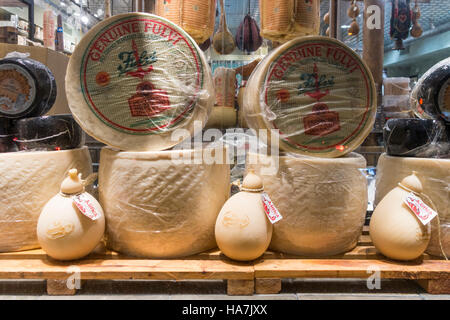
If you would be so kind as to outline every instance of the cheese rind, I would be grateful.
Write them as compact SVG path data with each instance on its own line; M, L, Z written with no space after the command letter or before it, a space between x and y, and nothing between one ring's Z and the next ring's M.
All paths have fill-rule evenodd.
M375 86L372 75L366 65L357 54L341 42L327 37L301 37L288 42L276 49L259 64L249 79L244 97L244 111L247 122L252 129L279 130L279 146L283 151L323 157L338 157L346 154L357 148L371 132L375 120L376 108Z
M432 201L436 208L439 215L441 240L446 255L450 256L450 159L413 158L401 157L395 157L382 154L379 159L377 165L376 184L375 205L377 205L389 191L396 187L398 182L411 174L411 172L416 171L423 185L423 191ZM442 256L437 229L438 223L436 218L431 221L431 239L426 252L433 255ZM427 199L421 199L427 202Z
M170 148L181 141L172 139L172 133L177 129L187 129L192 135L195 120L201 121L203 127L214 102L214 89L210 69L203 54L194 41L186 32L166 19L154 15L142 13L128 13L114 16L99 23L86 34L77 46L70 60L66 77L66 90L69 106L76 120L88 134L100 141L123 150L137 151L160 150Z
M316 256L334 255L350 250L355 247L363 227L367 206L367 181L360 169L366 168L366 161L361 155L354 153L335 159L325 159L286 154L282 155L278 158L254 153L249 153L246 164L246 171L253 170L262 177L265 190L284 219L274 224L273 234L270 249L290 254Z
M450 57L439 62L429 69L418 81L412 90L410 99L411 107L417 117L428 119L442 119L450 123Z
M170 258L186 256L207 250L215 247L214 229L217 216L222 206L228 198L230 189L229 166L224 160L221 164L207 164L203 161L197 165L187 159L204 159L208 154L215 153L217 158L226 159L226 148L190 150L175 150L155 152L122 152L106 147L101 150L99 177L99 197L107 222L106 234L108 247L119 252L136 256L152 258ZM189 163L182 163L185 159Z
M39 247L36 232L38 218L43 208L48 201L59 192L61 182L66 176L69 169L76 168L86 178L92 171L92 164L87 146L79 149L56 151L0 153L0 160L0 203L0 252L20 251Z

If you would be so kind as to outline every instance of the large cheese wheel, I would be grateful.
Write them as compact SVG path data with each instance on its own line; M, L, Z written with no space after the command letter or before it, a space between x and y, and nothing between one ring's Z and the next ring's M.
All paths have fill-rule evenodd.
M222 206L229 196L229 165L225 162L226 149L222 148L197 150L177 150L154 152L122 152L106 147L101 150L99 176L99 196L107 221L107 245L114 250L127 254L151 258L171 258L191 255L215 247L214 229L217 216ZM212 153L222 164L204 160Z
M92 171L92 165L90 155L87 147L77 149L57 151L0 153L0 252L5 252L31 249L39 247L36 231L37 223L41 211L47 202L59 192L61 183L70 169L77 168L85 179Z
M334 255L350 250L356 246L358 239L361 234L367 208L367 181L360 169L366 168L366 161L360 154L352 153L337 159L325 159L285 154L278 157L249 153L246 165L247 170L253 170L262 177L265 190L284 219L274 224L273 234L270 249L289 254L315 256Z
M376 112L376 98L373 78L368 68L356 53L341 42L327 37L303 37L292 40L277 48L258 65L248 82L244 98L244 112L249 126L253 129L279 130L279 146L285 151L323 157L337 157L348 153L357 148L369 134L374 124ZM277 139L270 131L268 135L269 139Z
M450 123L450 57L439 62L432 67L418 80L411 93L411 107L418 117L429 119L442 119Z
M214 102L214 91L211 72L203 54L193 39L184 30L165 19L154 15L142 13L128 13L114 16L95 25L83 38L77 46L69 62L66 78L66 90L70 108L75 118L87 133L100 141L123 150L135 151L160 150L170 148L181 141L172 138L173 131L179 128L194 132L194 120L202 121L203 126Z
M423 185L423 193L430 197L438 212L440 221L440 225L441 241L446 255L450 256L450 159L413 158L401 157L394 157L382 154L379 159L377 164L376 185L375 205L377 205L389 191L396 187L399 182L414 171L416 171ZM436 218L431 221L432 230L430 242L426 252L433 255L442 256L437 229L438 222ZM428 199L422 199L427 203Z

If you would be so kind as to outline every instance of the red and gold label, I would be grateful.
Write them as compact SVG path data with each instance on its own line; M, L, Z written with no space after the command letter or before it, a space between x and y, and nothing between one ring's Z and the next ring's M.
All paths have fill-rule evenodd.
M124 133L139 135L157 134L175 127L190 117L203 87L203 69L200 55L191 39L178 27L166 20L153 16L128 15L119 19L114 19L97 32L85 50L81 63L80 80L83 96L87 104L96 117L111 128Z
M373 81L362 61L352 50L336 41L330 41L326 39L314 38L306 41L296 41L277 56L271 64L266 75L261 94L262 104L273 116L269 121L272 127L279 130L282 141L295 149L312 153L327 153L333 150L344 150L351 144L358 140L371 129L376 109L374 101L374 88Z

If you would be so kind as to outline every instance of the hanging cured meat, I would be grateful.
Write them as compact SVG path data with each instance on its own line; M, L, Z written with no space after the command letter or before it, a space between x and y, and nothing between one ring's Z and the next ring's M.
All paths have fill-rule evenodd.
M392 0L392 11L390 23L390 35L391 39L395 41L394 50L404 50L403 41L408 37L411 25L411 21L412 15L410 7L410 0Z
M253 52L257 50L261 46L262 42L262 38L260 35L260 30L258 26L256 21L251 17L250 12L250 0L248 2L248 12L244 19L239 26L236 33L235 39L237 47L242 51L249 52Z

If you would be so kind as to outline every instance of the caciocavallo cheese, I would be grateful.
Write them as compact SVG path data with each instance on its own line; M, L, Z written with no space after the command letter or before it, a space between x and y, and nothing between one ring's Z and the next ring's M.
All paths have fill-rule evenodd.
M366 65L356 53L340 41L326 37L317 37L313 36L294 39L277 48L257 65L248 82L244 98L244 113L249 126L256 131L260 129L279 130L279 137L274 137L269 130L268 137L272 139L279 139L280 147L283 151L323 157L336 157L344 155L354 150L362 143L372 130L375 119L376 109L375 87L372 75Z
M450 256L450 159L415 158L409 157L395 157L382 154L379 159L377 165L376 184L375 205L377 205L389 191L396 187L398 182L410 175L412 171L416 171L422 183L425 194L430 197L437 210L439 215L441 240L446 255ZM433 255L442 256L439 242L438 231L438 222L436 218L431 221L431 239L426 252ZM421 199L427 202L427 199Z
M77 46L69 62L66 78L66 90L69 106L76 120L88 134L100 141L117 148L130 151L143 151L167 149L181 142L171 138L175 129L186 129L193 135L195 120L202 121L203 127L214 102L214 89L211 71L201 50L192 38L178 26L163 18L149 14L137 12L113 16L95 25L83 38Z
M246 164L246 171L253 170L262 177L265 190L284 219L274 224L272 239L269 249L289 254L313 256L333 255L345 252L355 247L363 228L367 206L367 181L360 169L366 168L366 161L361 155L354 153L336 159L311 157L288 154L283 154L278 157L249 153Z
M193 150L176 150L152 152L123 152L107 147L101 150L99 174L99 199L104 211L107 223L106 237L108 248L130 255L151 258L173 258L191 255L216 247L214 229L217 216L229 195L230 185L230 173L229 164L226 164L226 149L222 147ZM223 164L201 161L211 154Z
M39 216L44 206L53 196L59 192L60 185L69 170L74 167L78 168L83 177L87 177L92 171L92 165L90 155L87 147L77 149L57 151L0 153L0 209L0 252L20 251L39 247L36 231L37 224Z

